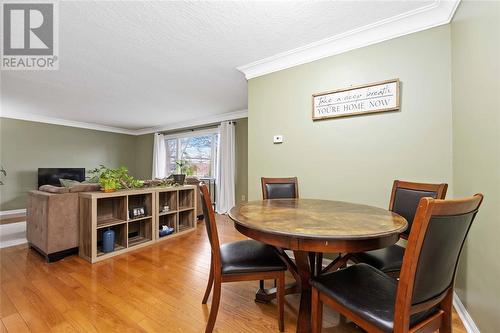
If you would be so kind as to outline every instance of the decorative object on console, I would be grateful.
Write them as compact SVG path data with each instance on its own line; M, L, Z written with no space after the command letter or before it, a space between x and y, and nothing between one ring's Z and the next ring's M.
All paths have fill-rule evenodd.
M170 227L166 225L162 225L162 229L159 230L159 237L163 237L172 234L174 232L174 228Z
M146 207L144 206L131 206L129 209L129 217L130 219L134 219L146 216L147 212Z
M170 178L161 178L163 179L155 178L157 179L144 180L144 187L169 187L174 186L174 180Z
M102 252L105 253L113 252L114 251L115 241L115 232L109 228L107 229L109 230L104 231L102 235Z
M175 162L177 166L177 173L171 175L175 183L179 185L183 185L185 181L186 175L189 176L193 175L196 170L196 166L192 165L186 160L178 160Z

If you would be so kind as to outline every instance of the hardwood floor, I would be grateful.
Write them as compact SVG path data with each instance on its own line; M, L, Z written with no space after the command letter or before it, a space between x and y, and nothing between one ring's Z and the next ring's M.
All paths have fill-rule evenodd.
M201 303L208 276L210 249L203 223L199 225L196 231L188 235L157 244L92 265L77 256L72 256L52 264L46 264L38 254L24 245L0 250L1 285L0 308L0 332L194 332L203 332L209 311L210 299L206 306ZM258 282L225 283L222 288L221 304L214 332L278 332L275 303L265 304L254 303L254 297ZM362 332L351 323L340 322L337 314L326 307L323 332ZM297 295L285 296L285 332L295 332L295 323L299 299ZM225 217L218 217L219 233L222 243L244 238ZM466 332L454 313L454 333Z

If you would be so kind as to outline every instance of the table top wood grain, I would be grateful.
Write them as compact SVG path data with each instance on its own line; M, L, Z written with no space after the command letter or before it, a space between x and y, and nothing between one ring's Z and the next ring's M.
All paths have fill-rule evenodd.
M299 238L341 240L372 239L403 232L407 227L407 221L399 215L384 209L366 205L337 201L310 199L272 199L246 202L239 204L231 209L229 216L235 223L247 228L270 234Z

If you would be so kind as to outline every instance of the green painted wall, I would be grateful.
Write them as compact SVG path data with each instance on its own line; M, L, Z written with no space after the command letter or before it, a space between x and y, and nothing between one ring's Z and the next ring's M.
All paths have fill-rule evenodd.
M500 227L500 2L462 1L451 24L452 53L453 139L454 192L456 197L468 196L481 191L486 197L477 218L472 228L462 256L457 278L456 288L458 295L479 328L483 332L498 332L500 328L500 283L500 265L498 260Z
M332 199L359 202L387 208L393 179L402 179L426 182L452 182L452 157L450 59L450 26L442 26L274 73L250 80L248 84L249 134L248 189L249 199L257 199L261 197L260 177L298 176L301 197ZM401 111L312 122L311 117L311 95L314 93L395 78L401 79ZM275 134L284 134L284 144L274 145L272 139Z
M236 121L235 134L236 134L235 143L235 160L236 175L235 186L235 199L236 203L243 201L245 201L248 195L248 119L240 119Z
M153 154L154 138L154 134L149 134L141 135L136 137L136 167L135 171L138 178L143 179L150 179L152 175L152 164Z
M91 169L103 164L109 167L127 166L134 175L136 156L136 140L134 136L83 129L25 121L0 118L0 132L1 165L5 167L8 174L5 180L5 185L0 187L0 211L25 208L26 196L27 191L37 188L37 167L83 167Z

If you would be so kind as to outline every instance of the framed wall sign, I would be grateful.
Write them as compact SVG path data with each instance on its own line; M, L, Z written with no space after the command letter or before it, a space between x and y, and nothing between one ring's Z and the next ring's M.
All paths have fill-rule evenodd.
M398 110L400 107L400 83L398 79L384 81L331 91L314 94L312 96L312 119L317 120L340 117Z

